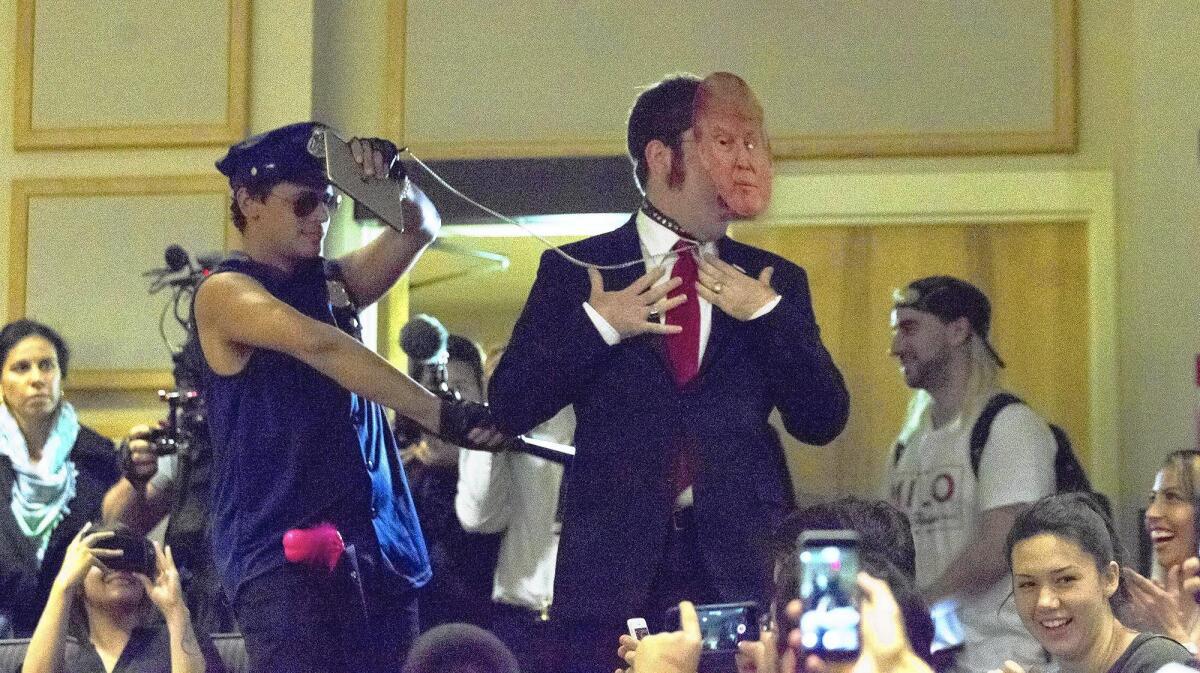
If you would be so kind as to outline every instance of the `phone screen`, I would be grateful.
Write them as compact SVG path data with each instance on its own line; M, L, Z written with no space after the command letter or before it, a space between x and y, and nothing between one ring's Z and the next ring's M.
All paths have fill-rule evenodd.
M856 536L836 531L825 537L802 536L799 554L799 592L803 607L799 625L802 637L802 646L805 651L830 659L856 659L860 649L860 620L858 591L856 578L859 568Z
M696 609L701 633L701 647L703 652L736 652L738 642L759 640L759 610L757 604L752 602L731 604L697 605ZM668 631L679 630L679 608L672 608L667 611L666 627Z

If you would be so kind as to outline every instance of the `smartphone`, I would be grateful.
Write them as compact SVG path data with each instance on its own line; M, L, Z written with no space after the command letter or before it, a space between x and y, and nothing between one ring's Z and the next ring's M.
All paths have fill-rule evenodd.
M355 160L347 141L342 139L331 129L317 128L314 132L308 148L310 154L324 161L327 176L334 185L361 206L369 210L379 218L396 227L403 227L403 214L400 197L404 182L403 174L393 178L376 176L371 178L363 177L361 168Z
M143 536L136 535L125 531L117 531L113 536L95 541L95 547L100 548L121 550L123 553L119 556L102 559L103 564L110 569L118 571L129 571L139 573L153 579L157 574L157 560L155 550L151 542Z
M858 657L861 645L860 628L860 597L857 585L859 536L852 530L816 530L800 534L797 555L798 594L804 607L799 622L803 650L829 660L852 660Z
M758 604L753 602L724 604L698 605L696 609L700 625L702 652L736 652L738 643L742 641L757 641L759 637L759 618L760 610ZM679 607L672 607L666 611L665 623L667 631L677 631L681 629Z
M650 634L645 618L635 617L627 620L627 627L630 636L639 641L646 636Z

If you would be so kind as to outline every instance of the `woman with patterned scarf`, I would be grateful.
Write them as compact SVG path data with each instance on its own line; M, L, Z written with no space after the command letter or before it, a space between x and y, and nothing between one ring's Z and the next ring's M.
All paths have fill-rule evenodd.
M51 328L31 320L17 320L0 329L0 389L3 403L0 407L0 637L28 637L36 624L68 545L86 522L99 518L102 497L120 476L113 443L79 423L73 406L62 399L62 382L67 373L69 352L61 337Z

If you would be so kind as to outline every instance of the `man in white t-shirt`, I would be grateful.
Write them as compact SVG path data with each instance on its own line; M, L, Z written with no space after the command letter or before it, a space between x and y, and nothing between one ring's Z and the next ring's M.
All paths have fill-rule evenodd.
M1048 424L1025 404L1009 404L994 418L975 473L970 456L971 431L984 406L998 391L998 371L1004 364L988 339L991 315L990 301L976 286L946 275L917 279L894 295L892 354L898 359L907 385L915 391L906 421L889 462L887 493L893 503L909 515L915 540L918 585L940 628L960 626L961 647L953 661L956 671L987 671L1010 659L1027 666L1046 661L1042 649L1023 627L1009 596L1011 585L1004 553L1005 540L1016 516L1036 500L1055 491L1054 459L1056 444Z

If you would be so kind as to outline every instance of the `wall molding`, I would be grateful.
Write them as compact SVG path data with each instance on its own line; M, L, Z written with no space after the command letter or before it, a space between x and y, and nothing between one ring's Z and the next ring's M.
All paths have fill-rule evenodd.
M1054 17L1051 71L1052 100L1047 101L1053 119L1049 128L1000 130L970 129L959 132L908 131L901 129L894 133L823 134L779 133L772 135L772 147L777 160L914 156L952 156L1022 154L1073 153L1078 146L1077 53L1077 0L1048 0ZM457 159L623 155L626 151L623 128L600 134L538 138L527 141L481 137L468 140L442 141L408 141L414 152L426 159ZM406 96L407 0L388 0L387 42L388 46L387 90L383 93L385 130L399 138L406 138ZM479 101L484 106L498 102Z
M12 181L10 210L7 314L10 321L25 317L29 308L27 304L30 263L29 254L29 212L31 200L38 197L75 197L209 195L226 197L228 192L227 182L220 175L185 175L181 176L142 176L20 179ZM75 368L66 384L68 389L100 390L150 390L173 387L170 369L99 369ZM226 210L226 219L222 226L222 237L225 250L229 248L235 233Z
M16 33L14 56L14 87L13 140L17 150L97 148L126 148L228 145L245 138L248 116L249 48L250 38L251 0L227 0L229 14L227 67L226 110L224 119L207 123L185 124L143 124L124 126L35 127L33 119L34 77L34 56L37 31L36 20L36 0L17 0Z

